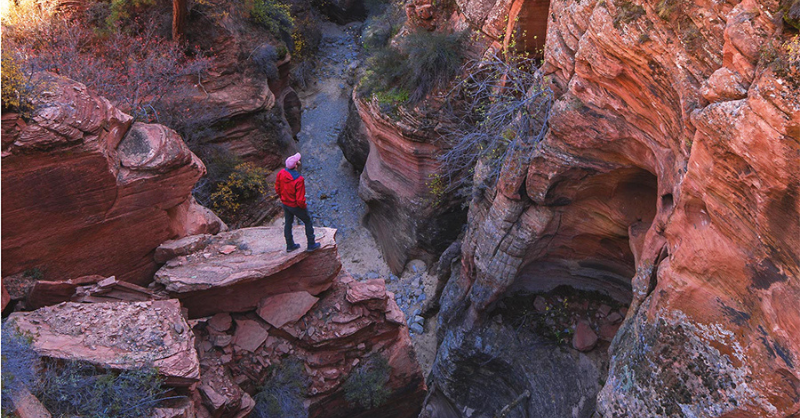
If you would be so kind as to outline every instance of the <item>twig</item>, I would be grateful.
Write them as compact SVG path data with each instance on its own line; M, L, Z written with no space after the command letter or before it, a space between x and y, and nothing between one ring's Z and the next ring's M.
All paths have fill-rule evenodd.
M500 410L500 412L493 418L504 418L510 413L512 409L519 405L523 400L530 397L530 390L526 390L522 394L518 396L515 400Z

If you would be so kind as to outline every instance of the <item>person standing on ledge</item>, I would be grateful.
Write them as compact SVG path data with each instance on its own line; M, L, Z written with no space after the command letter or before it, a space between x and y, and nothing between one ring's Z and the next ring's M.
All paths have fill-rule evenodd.
M286 248L287 252L292 252L301 246L294 243L292 232L292 228L295 216L303 222L307 239L307 251L313 251L320 248L320 243L316 243L312 222L307 209L305 194L304 178L300 175L301 161L301 153L296 153L286 159L285 164L286 168L280 171L277 176L275 184L275 190L281 201L284 210L285 218L284 234L287 246Z

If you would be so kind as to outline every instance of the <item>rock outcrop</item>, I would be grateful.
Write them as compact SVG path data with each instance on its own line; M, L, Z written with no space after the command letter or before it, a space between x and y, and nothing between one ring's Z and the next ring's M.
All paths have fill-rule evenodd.
M465 214L459 199L444 194L436 196L431 185L441 163L437 159L441 149L430 132L433 121L410 115L397 120L382 114L377 103L366 100L353 99L369 144L369 150L359 185L359 196L367 203L368 211L365 221L366 225L375 236L389 266L395 274L400 274L408 260L414 258L426 260L430 263L460 234Z
M505 167L497 186L472 201L461 274L449 282L442 301L441 323L443 340L432 376L440 400L429 400L429 408L470 408L489 415L513 401L518 393L501 394L493 405L463 397L454 377L475 369L472 341L488 339L487 323L508 296L548 292L561 285L604 293L631 307L609 350L611 361L605 384L597 397L597 411L604 417L630 416L671 417L791 416L800 410L797 331L800 324L793 302L800 296L800 202L796 185L800 182L800 88L785 70L790 52L781 46L798 35L780 23L778 2L745 1L719 4L661 1L588 1L551 0L549 14L537 18L549 20L543 67L559 97L552 110L549 133L525 171ZM514 9L506 2L458 1L460 18L490 35ZM517 389L529 387L532 393L547 393L554 384L542 385L521 370L499 379L486 379L492 384L518 378ZM529 400L527 416L560 416ZM564 373L553 381L582 381L581 374ZM537 2L519 1L513 7L534 7ZM584 385L585 394L593 403L592 388ZM572 416L590 417L591 408ZM503 355L494 361L514 362Z
M241 404L239 399L261 386L275 368L284 368L292 361L301 362L310 383L306 396L309 402L309 416L320 418L381 416L386 417L417 417L424 394L424 383L400 309L387 294L382 280L372 283L358 283L342 271L332 282L332 287L318 299L307 295L299 297L309 302L302 305L284 305L285 301L298 299L297 293L267 297L256 312L234 314L220 313L208 319L198 321L195 328L204 376L209 375L233 388L220 404ZM388 365L383 382L368 390L381 391L385 389L390 396L375 408L365 408L347 399L347 389L343 385L360 366L378 358L384 359ZM276 322L276 310L292 310L291 314ZM352 294L362 295L356 302L350 302ZM206 404L210 410L220 410L220 406ZM218 388L220 383L207 385Z
M381 279L359 283L342 270L334 238L335 229L316 228L317 239L323 247L311 253L285 251L282 228L264 227L231 231L214 236L200 235L166 243L156 252L159 259L169 261L156 275L157 282L182 303L191 317L201 363L200 416L228 417L243 416L254 407L258 391L272 376L275 370L288 367L292 361L303 363L296 381L309 380L307 394L297 402L307 401L310 417L416 417L425 394L425 387L402 313ZM365 364L382 360L388 365L376 387L367 389L386 393L387 397L380 405L361 406L349 396L344 383Z
M69 302L28 312L12 313L8 320L11 325L24 335L32 336L32 348L41 356L56 359L85 361L107 370L125 370L150 365L158 369L159 374L163 376L167 385L175 387L189 387L200 379L200 366L195 346L195 338L188 324L181 314L181 308L178 300L163 300L161 301L82 304Z
M263 298L272 295L301 291L317 295L328 289L341 266L334 238L335 229L315 227L316 237L322 248L310 253L302 251L286 252L282 228L266 227L255 227L231 231L214 236L206 235L193 236L165 243L157 251L158 260L166 263L155 275L156 282L164 286L171 296L180 299L192 319L222 312L242 312L255 310ZM297 235L303 234L298 227Z
M247 161L273 169L281 166L284 158L298 151L293 137L301 130L300 119L302 107L297 94L288 83L291 56L284 48L281 56L277 45L281 43L264 28L252 22L245 9L224 1L213 0L199 7L205 16L188 20L187 40L214 57L213 66L200 80L192 79L192 84L184 96L172 99L198 109L192 122L199 125L192 130L202 132L193 144L204 159L203 151L216 147ZM275 55L256 65L254 57L268 48Z
M148 282L157 268L152 256L154 249L165 240L177 238L190 231L217 231L224 226L213 214L207 213L200 217L185 214L199 211L191 198L191 189L205 171L204 165L185 145L175 132L160 125L133 123L131 118L114 107L105 99L94 95L82 84L58 76L38 74L36 84L43 86L42 94L35 99L36 110L29 120L14 114L3 114L2 165L3 188L2 231L2 266L4 276L28 271L47 280L63 280L91 274L114 275L122 280L143 284Z

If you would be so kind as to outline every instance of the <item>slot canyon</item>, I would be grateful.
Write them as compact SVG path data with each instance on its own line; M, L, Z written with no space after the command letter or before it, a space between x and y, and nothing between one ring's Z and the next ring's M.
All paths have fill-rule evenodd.
M800 0L144 0L2 0L2 417L315 418L800 418Z

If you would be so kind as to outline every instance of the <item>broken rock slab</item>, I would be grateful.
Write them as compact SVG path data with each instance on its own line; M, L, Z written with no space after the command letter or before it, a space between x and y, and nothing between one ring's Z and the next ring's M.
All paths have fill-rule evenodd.
M304 291L300 291L265 297L260 302L257 310L257 314L268 323L274 327L279 328L283 327L287 323L294 322L302 318L316 303L320 299Z
M199 380L199 361L194 345L194 336L188 324L181 314L180 303L175 299L143 302L126 302L83 304L69 302L28 312L12 313L8 321L21 332L32 337L32 347L41 356L59 359L85 361L106 369L123 370L136 368L149 364L157 368L168 386L187 387Z
M342 267L334 237L336 230L331 228L315 228L317 240L322 246L312 253L301 251L286 253L282 227L255 227L235 230L196 240L187 237L180 246L182 250L173 253L192 251L168 260L155 276L155 280L166 288L171 297L178 298L189 313L190 318L199 318L222 312L244 312L257 309L259 303L264 297L278 294L304 291L312 295L317 295L331 287L333 280ZM156 252L164 256L171 251L162 249ZM295 235L302 236L302 228L296 228Z

